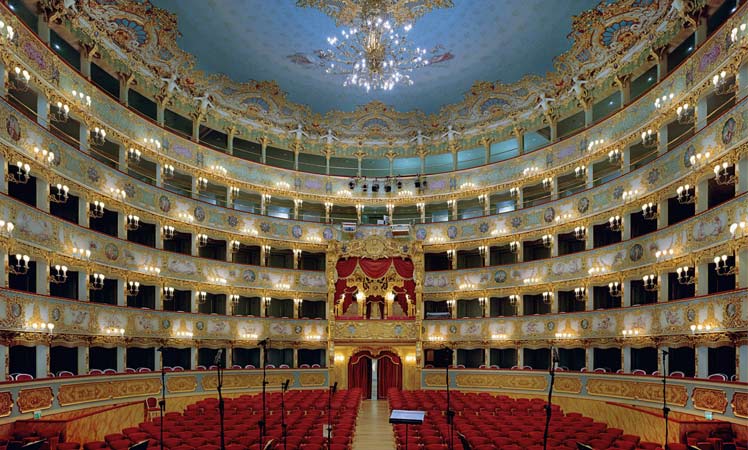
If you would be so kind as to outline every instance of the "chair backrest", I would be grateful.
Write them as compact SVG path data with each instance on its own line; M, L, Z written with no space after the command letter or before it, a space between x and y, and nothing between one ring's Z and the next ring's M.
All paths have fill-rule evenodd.
M125 373L136 373L136 370L133 368L129 368L129 367L125 369Z
M257 368L255 366L251 364L248 364L243 368L248 369L253 369Z
M157 399L154 397L149 397L145 400L147 408L154 408L158 406Z
M210 365L208 368L208 370L215 370L217 369L217 365Z
M658 370L655 371L654 372L653 370L652 375L656 376L660 376L661 374L662 373Z
M113 369L109 368L103 371L103 374L117 374L117 371Z
M207 367L203 365L198 365L196 369L202 371L207 370Z
M596 368L595 370L594 368L594 373L605 373L607 372L606 369L602 368Z
M231 369L242 369L242 366L240 365L235 364L231 366Z
M275 366L276 365L271 364L266 364L266 366L264 367L269 368L273 368L274 370Z
M104 372L98 369L92 369L90 370L89 371L89 375L102 375L103 373Z
M72 372L68 371L61 371L58 373L58 377L71 377L75 375Z
M180 372L184 371L184 368L181 366L175 366L171 369L176 372Z
M279 368L289 368L289 365L285 364L281 364L280 366L279 364Z
M670 373L670 376L673 377L683 378L685 377L685 373L681 371L674 371Z
M34 377L32 375L24 373L20 373L15 376L15 381L29 381L34 379Z
M310 367L309 364L303 364L299 365L299 368L308 368Z
M720 373L716 373L708 376L708 380L725 381L727 381L727 376L724 374Z
M146 367L141 367L136 370L140 373L148 373L153 371L150 368Z
M645 371L641 369L636 369L632 371L633 376L634 375L645 375L647 374L646 371Z
M317 363L313 364L312 363L311 368L319 368L321 367L320 364L315 364Z

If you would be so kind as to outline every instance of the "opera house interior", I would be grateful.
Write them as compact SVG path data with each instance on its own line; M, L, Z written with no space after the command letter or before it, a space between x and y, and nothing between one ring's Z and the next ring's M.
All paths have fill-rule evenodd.
M735 0L0 0L0 392L0 450L270 450L576 450L747 450L748 434L748 5Z

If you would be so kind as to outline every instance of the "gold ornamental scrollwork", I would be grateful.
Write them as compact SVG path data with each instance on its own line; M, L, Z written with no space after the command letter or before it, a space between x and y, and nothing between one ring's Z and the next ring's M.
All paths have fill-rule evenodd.
M405 279L401 278L397 273L393 265L391 266L383 277L374 279L365 275L359 265L354 271L352 275L347 278L347 284L352 287L356 287L359 292L364 292L369 296L379 296L383 297L395 287L403 288Z
M362 239L358 239L346 242L335 241L331 241L328 247L328 253L332 254L337 257L336 259L352 257L358 257L372 259L380 259L393 257L410 258L417 253L420 244L413 241L389 239L378 235L372 235Z

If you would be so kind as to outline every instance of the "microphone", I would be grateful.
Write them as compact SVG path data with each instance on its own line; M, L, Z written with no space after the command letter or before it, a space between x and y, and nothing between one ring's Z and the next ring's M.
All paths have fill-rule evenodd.
M270 338L266 338L258 342L258 345L263 347L268 345L270 341Z
M558 350L559 349L554 347L553 349L552 347L552 354L553 362L558 364L560 361L560 359Z
M219 349L216 354L214 360L214 365L218 366L220 364L222 355L223 353L223 349Z
M336 381L332 387L331 390L332 394L336 393L338 382Z
M549 372L552 376L559 361L559 357L557 348L553 347L551 347L550 352L550 359Z
M662 349L662 354L665 355L669 355L669 350Z
M283 391L287 391L290 383L290 379L286 379L282 386Z

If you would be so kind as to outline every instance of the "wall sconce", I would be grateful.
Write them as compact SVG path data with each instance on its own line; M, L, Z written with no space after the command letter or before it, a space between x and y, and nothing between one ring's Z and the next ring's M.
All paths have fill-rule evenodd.
M165 301L170 301L174 299L175 288L171 287L165 286L162 289L162 299Z
M233 197L238 196L240 192L240 188L235 186L230 186L229 189L229 194Z
M409 364L414 364L416 361L416 355L414 354L407 354L405 357L405 362Z
M180 212L178 215L178 217L181 221L185 221L186 222L191 223L194 221L194 217L192 214L184 212Z
M207 189L208 183L208 179L204 177L201 176L197 178L196 183L196 189L199 190L203 190Z
M585 166L576 166L574 170L574 176L577 178L582 178L586 176L587 171L587 167Z
M302 251L302 250L298 248L295 248L291 250L294 258L294 261L299 262L301 257Z
M643 219L648 220L655 220L659 217L657 206L655 203L649 202L642 205L642 213Z
M15 254L15 260L16 260L14 264L9 264L9 272L14 275L20 276L28 274L30 257L24 254Z
M140 284L138 281L128 281L126 285L126 295L132 297L137 296L139 292L139 288Z
M300 308L302 304L303 300L304 299L299 298L295 298L293 299L294 305L294 307L297 312L297 315L301 316L300 312ZM388 291L387 295L391 295L390 291L389 293Z
M588 275L593 276L600 275L606 272L606 268L598 266L595 266L588 269Z
M180 330L175 333L176 338L189 339L193 337L193 333L190 331L184 330Z
M98 273L93 273L89 278L88 288L94 291L103 290L105 283L105 275Z
M640 334L640 329L636 328L632 328L634 329L623 329L621 333L624 338L629 338L637 336Z
M515 254L519 253L520 245L521 245L519 241L511 241L509 244L509 249L511 253Z
M451 313L453 312L456 305L456 300L454 299L451 299L447 300L448 311Z
M61 204L66 203L69 197L68 192L69 194L69 188L65 185L58 183L55 186L51 187L51 191L48 196L48 198L51 202Z
M0 239L5 242L11 238L15 226L12 222L3 220L0 219Z
M20 92L27 92L29 89L29 83L31 76L29 72L25 69L21 69L20 67L16 66L11 74L9 78L9 82L12 88Z
M693 186L687 185L680 186L676 189L677 201L681 204L691 204L695 203L696 199L695 190Z
M728 261L728 257L725 253L724 255L714 257L715 270L718 276L725 276L734 275L737 271L735 265L729 265Z
M130 147L127 152L127 157L128 161L132 162L137 163L140 161L142 153L139 149L132 147Z
M482 297L478 298L478 301L482 311L485 315L485 309L488 302L488 297Z
M488 195L486 194L481 194L478 196L478 200L481 205L485 205L488 200Z
M608 221L608 226L610 230L614 232L618 232L622 230L623 228L623 221L621 217L622 216L615 215L617 216L611 216Z
M530 177L536 175L540 170L537 166L534 166L526 168L522 171L523 177Z
M449 249L446 251L447 255L447 256L450 261L454 260L454 259L456 255L456 250L454 249Z
M716 331L714 326L710 324L693 324L689 327L692 333L709 333L713 331Z
M93 131L90 134L90 138L93 144L98 145L104 145L106 142L107 133L105 129L98 127L94 127ZM137 161L134 162L138 162L140 158L140 154L138 153Z
M651 128L647 130L642 132L641 137L643 146L647 148L653 148L658 146L658 133L654 132Z
M62 284L66 282L68 277L67 276L68 269L67 266L61 265L56 265L52 267L53 270L48 277L48 281L54 284Z
M126 217L126 221L125 226L128 231L134 231L139 229L140 225L139 220L139 216L130 214L129 213Z
M298 199L293 199L294 207L297 209L301 208L303 204L303 199L300 199L296 198Z
M176 232L175 227L169 225L165 225L163 226L162 227L162 238L165 240L169 240L174 238Z
M224 167L220 165L213 165L210 167L210 171L214 174L219 176L220 177L225 177L227 174L227 169Z
M146 265L142 269L145 274L156 276L160 275L160 273L161 269L159 267Z
M71 252L73 257L77 259L86 261L90 259L91 253L90 249L85 249L81 248L73 247L72 252Z
M575 336L571 333L567 332L559 332L555 334L555 338L560 340L571 339Z
M198 247L203 248L201 247L206 247L208 243L208 238L207 234L201 233L200 233L196 235L197 245Z
M716 93L719 95L725 95L731 92L732 86L728 82L727 72L723 70L718 74L714 75L712 79L712 83L715 88Z
M674 93L671 92L669 95L667 94L657 98L654 103L655 108L659 109L668 106L672 101L674 97Z
M521 297L517 294L513 294L508 297L510 305L515 305L519 302L520 298Z
M170 179L174 177L174 166L169 164L164 164L161 169L162 175L165 179Z
M544 234L546 235L541 236L541 241L543 246L547 248L551 248L553 244L553 236L549 234Z
M622 155L619 149L614 149L608 152L608 160L610 164L620 164L622 160Z
M49 113L50 115L50 120L57 122L64 123L68 121L69 117L70 107L60 101L55 104L51 105Z
M477 289L477 285L469 282L464 282L466 283L461 283L458 287L459 290L473 290Z
M587 231L586 227L582 226L578 226L574 228L574 235L576 239L582 241L586 240L587 235Z
M14 29L11 25L7 25L2 21L0 21L0 32L5 32L5 36L0 36L0 39L11 41L14 39L15 33Z
M261 197L261 201L265 203L265 204L269 204L270 203L272 198L271 194L262 194Z
M636 188L632 190L628 190L623 192L621 196L622 201L625 202L629 202L635 200L638 196L639 192Z
M744 39L746 36L746 24L744 23L736 27L731 30L731 42L736 43L740 40Z
M106 327L104 331L105 331L105 334L110 335L117 336L115 335L124 336L125 332L125 328L113 327Z
M241 246L241 243L237 240L231 240L229 243L230 251L233 253L235 253L239 251Z
M240 295L236 294L230 294L229 296L229 300L234 307L236 307L238 304L240 299Z
M479 254L484 258L488 251L488 246L486 245L482 245L478 247Z
M13 183L20 184L25 184L29 182L30 176L30 165L19 160L16 164L16 170L6 172L6 180Z
M672 249L667 249L665 250L658 250L655 252L655 256L658 262L670 259L674 256L674 250Z
M215 284L226 285L228 281L227 279L220 277L211 277L210 279L209 277L209 282Z
M731 166L727 162L723 162L721 165L719 164L714 167L715 178L715 182L719 185L731 185L736 183L736 178L734 174L730 174L729 170Z
M578 287L574 289L574 291L575 299L578 301L582 301L586 300L587 296L587 288L583 287Z
M493 339L491 340L504 340L508 339L508 334L498 333L496 334L492 334L491 338Z
M695 270L687 266L683 266L676 269L678 283L682 285L690 285L695 283Z
M122 189L116 188L110 188L110 193L112 197L116 200L122 201L126 201L125 200L127 196L126 192Z
M612 298L613 297L621 297L622 295L622 286L620 282L616 281L608 283L609 293Z
M144 147L156 151L160 150L162 146L160 141L156 139L152 138L144 138L143 141Z
M644 275L642 279L643 283L643 287L645 291L652 292L656 292L659 288L659 277L655 274L647 274L649 275Z
M699 152L695 154L690 156L689 161L693 169L697 169L703 166L709 159L711 154L708 150L704 152Z
M261 300L267 310L271 305L272 300L271 297L263 296L265 297L261 297ZM267 316L267 313L266 314Z
M686 103L676 108L677 118L677 122L682 125L693 123L695 118L695 109L687 103Z
M71 91L73 97L77 103L78 102L81 105L87 107L91 106L91 97L88 95L78 91L74 90Z
M265 245L261 245L261 252L264 256L265 261L265 265L266 265L270 258L271 246L267 244L263 244Z
M207 292L203 291L196 291L195 293L195 297L198 303L200 304L204 304L207 300Z
M743 237L746 233L746 229L747 225L745 221L739 221L741 222L732 223L729 228L731 235L733 239Z
M45 332L52 333L55 327L55 324L50 322L37 321L33 321L29 323L28 322L27 327L33 332Z
M547 177L542 180L542 185L543 189L547 191L551 191L552 189L553 184L553 180L551 177Z
M554 296L553 292L549 291L544 291L546 292L542 292L542 299L544 304L550 304L552 301Z
M590 141L587 146L587 150L590 154L591 153L595 151L603 145L605 141L604 139L595 139L597 140Z
M531 277L523 279L523 284L525 285L529 285L536 284L540 282L540 279L536 277Z
M519 199L519 198L521 191L519 187L511 187L509 191L510 197L515 200Z

